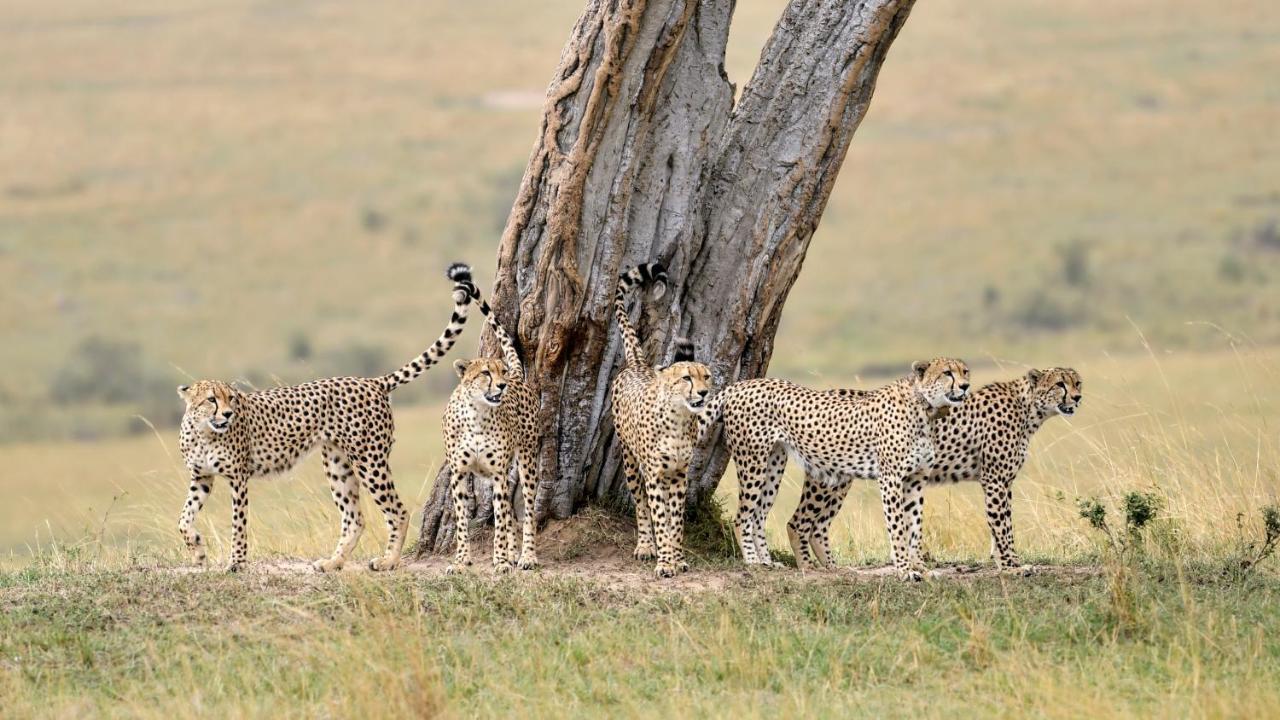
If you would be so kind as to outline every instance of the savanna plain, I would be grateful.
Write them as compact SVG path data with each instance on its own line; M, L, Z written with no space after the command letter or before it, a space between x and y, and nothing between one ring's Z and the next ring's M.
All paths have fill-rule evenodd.
M1267 2L1167 3L936 1L919 4L892 51L786 310L770 373L816 386L877 385L920 358L944 353L969 359L977 385L1053 364L1077 367L1085 380L1081 412L1047 422L1014 489L1015 538L1031 575L992 573L979 489L968 485L928 491L925 541L940 575L915 585L878 573L888 554L877 494L870 484L852 491L833 533L841 571L745 570L729 555L723 523L696 527L692 572L665 584L629 558L627 518L599 507L543 530L545 568L529 574L444 576L435 557L390 574L303 572L301 561L328 554L339 530L318 461L253 489L250 572L225 574L230 502L219 486L201 518L213 565L190 569L173 526L187 487L176 448L177 384L198 376L240 380L247 387L393 369L433 339L450 306L442 266L465 258L484 282L540 116L541 94L581 3L445 3L44 2L0 1L0 680L0 717L681 716L1270 717L1280 705L1280 562L1269 556L1280 522L1280 274L1280 19ZM438 418L453 377L446 370L396 396L395 479L411 508L425 499L442 454ZM782 4L740 0L726 70L742 86ZM791 470L767 531L780 556L801 479ZM376 556L384 528L371 521L356 556ZM716 496L729 509L736 491L731 470ZM473 325L456 354L475 352Z

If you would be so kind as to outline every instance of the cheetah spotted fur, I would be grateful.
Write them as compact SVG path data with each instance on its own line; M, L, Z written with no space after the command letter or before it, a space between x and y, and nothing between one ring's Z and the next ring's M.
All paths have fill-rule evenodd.
M408 516L392 482L387 459L394 439L390 392L411 381L445 356L463 329L471 296L469 267L457 263L447 271L453 283L454 312L442 335L422 354L397 371L377 378L348 377L324 379L298 385L244 393L224 382L204 380L177 388L186 405L180 431L180 447L190 479L189 493L179 520L179 531L195 561L202 564L206 558L204 543L194 524L218 474L228 479L232 494L233 546L228 570L242 570L247 560L248 487L251 479L287 472L317 448L321 452L334 501L342 516L340 539L332 556L312 563L316 571L340 570L364 530L359 500L361 486L383 512L389 531L384 555L368 564L372 570L392 570L399 562Z
M1025 462L1031 438L1046 420L1057 415L1074 415L1082 398L1082 382L1079 373L1070 368L1031 369L1024 377L988 385L972 392L962 405L931 424L935 458L929 467L910 476L905 483L905 504L910 510L909 561L921 565L923 485L975 481L982 486L987 521L992 535L992 556L1000 570L1020 569L1020 562L1014 549L1011 507L1011 485ZM819 483L806 481L797 510L787 527L797 562L803 566L820 558L823 565L826 561L830 523L843 501L848 486L825 487ZM847 397L861 395L863 391L839 389L830 392Z
M688 569L682 546L685 501L688 485L688 469L698 431L697 413L703 408L710 390L710 370L706 365L693 361L692 345L685 341L678 341L673 364L658 368L644 362L641 344L626 310L626 298L631 289L657 283L659 296L666 286L666 271L659 263L638 265L620 276L615 297L615 311L624 346L625 365L612 384L611 395L615 429L623 447L623 471L636 507L637 541L634 557L639 560L656 559L655 575L666 578Z
M744 560L748 565L772 565L764 531L766 518L776 498L788 455L794 456L819 494L825 495L857 478L878 480L894 567L902 579L921 580L920 568L909 566L906 515L911 512L904 497L904 479L932 463L933 445L929 432L930 419L961 403L967 394L969 372L965 363L947 357L913 363L911 376L856 397L844 398L779 379L753 379L732 384L710 402L703 416L703 434L718 420L722 421L728 449L738 471L739 499L735 530ZM824 562L829 562L826 546L814 546Z
M535 517L537 453L540 437L537 421L539 405L538 395L526 384L523 366L512 340L476 289L473 296L501 345L504 360L488 358L455 361L454 366L460 380L446 407L442 425L451 477L451 491L455 515L456 552L454 561L446 571L455 572L471 564L469 530L473 483L476 475L492 480L494 513L493 568L500 573L508 572L513 565L526 570L538 566L535 544ZM510 468L513 461L517 465L524 507L521 552L516 556Z

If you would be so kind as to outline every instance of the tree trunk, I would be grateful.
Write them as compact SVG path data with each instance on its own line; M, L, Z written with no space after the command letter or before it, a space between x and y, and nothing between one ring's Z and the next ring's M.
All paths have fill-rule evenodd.
M912 7L912 0L791 0L736 106L723 63L733 6L728 0L590 0L574 28L548 91L540 131L500 245L492 303L506 328L514 328L530 377L541 395L543 436L537 516L564 518L586 503L625 493L608 401L609 385L622 361L621 343L611 316L617 276L627 266L656 259L667 266L672 289L659 304L644 298L638 328L651 361L669 360L672 340L681 334L694 341L699 360L710 363L717 387L766 372L784 302L796 278L855 129L866 112L882 61ZM424 510L419 552L449 550L453 540L447 469L442 469ZM697 466L690 497L713 490L728 460L719 446Z

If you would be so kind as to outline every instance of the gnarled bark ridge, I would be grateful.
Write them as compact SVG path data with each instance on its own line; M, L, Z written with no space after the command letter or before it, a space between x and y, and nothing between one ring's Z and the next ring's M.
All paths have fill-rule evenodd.
M913 4L912 0L791 0L736 105L723 61L734 4L724 0L590 0L575 25L547 93L541 128L501 241L492 303L500 320L515 332L529 377L541 394L542 445L537 515L565 518L584 504L621 493L620 455L609 414L608 388L622 361L621 341L611 322L612 295L619 272L634 263L657 260L667 265L674 292L644 304L638 326L652 360L669 359L674 337L690 337L720 386L766 372L784 302L796 278L853 134L867 109L881 64ZM448 550L454 541L446 468L424 508L419 552ZM700 464L690 496L714 489L728 459L719 446ZM481 517L487 505L486 488L476 488Z

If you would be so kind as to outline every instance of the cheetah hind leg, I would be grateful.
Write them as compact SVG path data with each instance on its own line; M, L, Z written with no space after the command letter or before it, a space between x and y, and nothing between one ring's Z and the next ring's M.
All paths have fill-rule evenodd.
M345 561L357 544L363 529L363 519L359 504L360 486L356 480L350 463L345 454L335 448L324 448L322 454L334 504L342 515L340 540L330 558L316 560L311 566L318 572L333 572L342 568Z
M408 513L400 499L392 481L388 461L384 458L365 463L366 470L360 473L362 484L383 514L388 530L388 536L383 556L368 563L369 570L384 571L395 569L399 564L403 545L407 533Z
M627 487L632 496L635 507L637 531L637 541L633 556L637 561L653 561L657 556L655 537L649 502L645 486L640 475L638 463L633 454L624 448L623 469Z

